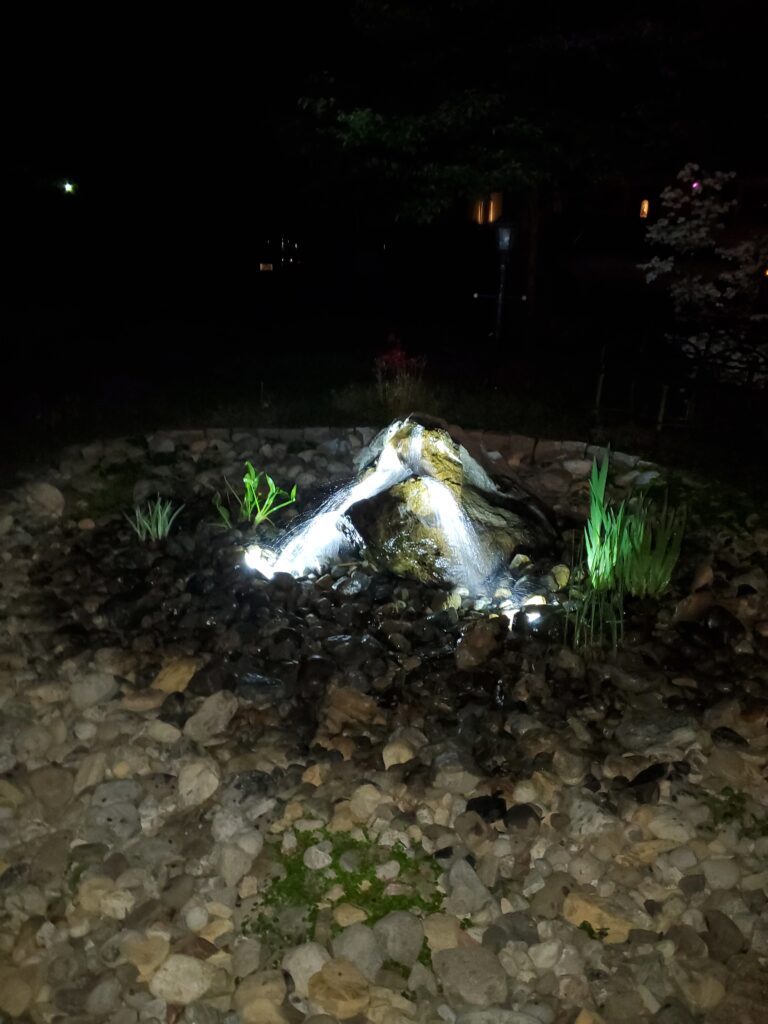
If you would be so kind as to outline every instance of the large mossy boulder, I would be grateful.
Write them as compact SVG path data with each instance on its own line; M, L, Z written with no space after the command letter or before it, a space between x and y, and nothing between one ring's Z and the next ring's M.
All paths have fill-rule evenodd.
M463 583L472 588L484 586L505 571L516 555L524 554L533 557L550 552L557 534L552 512L510 476L495 480L466 449L452 437L444 425L416 416L393 424L377 436L360 457L360 480L377 473L383 480L396 464L408 474L353 505L346 512L365 544L368 557L382 569L427 583Z

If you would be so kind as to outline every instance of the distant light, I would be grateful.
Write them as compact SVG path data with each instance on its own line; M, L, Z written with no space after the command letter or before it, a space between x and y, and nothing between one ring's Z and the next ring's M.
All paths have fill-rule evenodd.
M639 215L641 219L647 219L649 212L649 200L644 198L641 202Z
M694 180L691 185L691 189L694 193L698 193L702 191L703 185L700 180Z
M69 181L65 181L62 185L62 190L67 194L74 194L76 190L76 185Z
M767 266L764 270L763 275L764 277L768 278L768 268Z
M274 268L272 263L261 262L259 265L259 270L262 272L273 271Z

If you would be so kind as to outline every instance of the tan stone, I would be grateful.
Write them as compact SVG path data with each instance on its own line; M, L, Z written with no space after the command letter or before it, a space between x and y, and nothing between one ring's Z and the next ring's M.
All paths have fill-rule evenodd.
M318 787L324 783L330 775L331 771L331 765L326 762L322 762L308 767L304 772L302 776L302 781L313 786Z
M722 966L705 959L684 961L680 960L672 961L669 966L670 974L688 1007L697 1014L714 1009L724 998L726 991L725 985L718 974L722 972Z
M216 968L204 961L192 956L174 953L167 958L149 981L149 990L154 996L174 1005L189 1005L202 997L208 989L216 973Z
M332 833L347 833L351 832L357 828L356 822L351 811L349 801L340 801L334 808L334 814L327 826L327 830Z
M282 1024L286 1019L281 1009L287 995L287 987L282 971L276 970L267 970L255 973L247 977L238 985L234 998L234 1005L244 1024Z
M374 698L350 688L338 688L329 695L325 708L326 726L328 732L332 735L340 731L345 724L364 725L386 725L386 718L379 708Z
M355 789L350 799L350 810L353 817L356 821L363 823L367 822L375 812L380 803L389 801L389 797L371 784L363 784Z
M371 992L371 1000L366 1012L366 1017L370 1024L404 1024L408 1021L417 1019L417 1007L402 995L387 988L379 987L372 987Z
M14 785L10 782L4 779L0 779L0 807L14 809L14 810L23 804L25 800L24 794Z
M178 741L182 735L181 731L175 726L170 723L162 721L159 719L153 719L147 726L146 733L147 737L153 741L162 744L172 744Z
M121 950L126 960L137 968L141 981L148 981L165 960L170 952L170 943L167 937L158 934L143 936L138 935L126 937L121 946Z
M196 806L203 803L217 790L220 780L219 770L214 761L199 760L185 764L179 773L178 780L179 795L182 806L187 807Z
M594 1011L587 1009L582 1009L573 1024L605 1024L605 1021L603 1017Z
M603 940L608 944L622 943L626 941L632 928L653 928L652 919L628 898L604 897L589 894L571 893L566 898L563 905L563 917L577 928L586 921L594 930L607 929L607 934Z
M105 777L107 762L106 755L102 750L85 755L81 761L75 776L73 793L77 796L84 791L101 783Z
M344 928L352 924L361 923L366 920L368 916L366 912L361 908L348 903L343 903L336 907L333 912L333 917L336 923Z
M449 914L435 913L426 917L423 923L425 936L432 953L461 946L475 945L474 940L461 928L461 924L458 918Z
M87 913L100 913L102 901L107 895L116 889L116 882L108 876L93 876L82 881L78 888L77 899L81 908Z
M335 1016L340 1020L347 1020L366 1010L370 1001L370 992L368 980L350 961L341 958L330 960L315 974L309 979L308 988L310 1000L324 1011Z
M33 989L21 970L9 967L0 967L0 1011L15 1019L23 1015L30 1005L34 996Z
M179 658L166 665L157 675L152 684L152 689L158 690L164 693L183 692L198 669L200 663L194 658Z
M385 769L389 770L391 767L407 763L414 758L416 752L412 746L403 739L397 739L386 744L382 752L382 758Z
M125 709L133 712L140 713L151 711L159 708L165 699L161 691L141 690L126 693L121 700L121 706Z
M623 852L616 857L616 862L621 866L635 867L636 866L653 864L660 855L678 847L679 843L675 841L660 839L653 839L639 842L632 844Z
M232 922L221 918L214 918L206 925L196 933L201 937L214 944L222 936L233 931L233 926Z

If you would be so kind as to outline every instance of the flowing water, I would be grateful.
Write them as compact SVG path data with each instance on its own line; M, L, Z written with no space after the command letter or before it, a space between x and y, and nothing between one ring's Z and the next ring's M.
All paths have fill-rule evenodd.
M423 477L421 481L427 491L438 529L442 534L451 553L450 575L455 582L463 584L472 594L479 594L484 588L484 581L496 568L494 560L485 545L481 543L476 530L451 491L445 484L433 478Z
M374 469L360 480L345 486L327 499L310 520L289 537L280 549L271 571L302 575L308 571L317 570L331 562L349 545L349 533L351 525L343 518L346 511L358 502L375 496L411 475L411 469L402 463L392 447L384 447Z

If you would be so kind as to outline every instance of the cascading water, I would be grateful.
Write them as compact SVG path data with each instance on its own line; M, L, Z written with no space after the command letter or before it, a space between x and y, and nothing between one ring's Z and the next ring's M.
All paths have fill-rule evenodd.
M308 522L289 535L274 556L274 560L268 561L260 548L255 547L246 552L246 564L270 577L277 572L285 572L298 576L321 567L337 558L342 550L349 545L349 534L355 530L343 517L347 510L357 502L373 497L411 475L411 469L401 461L393 448L386 446L373 470L359 481L346 485L328 498Z
M453 556L449 572L455 582L463 584L472 593L478 594L482 592L486 578L498 568L497 561L480 541L477 532L448 487L432 477L423 477L421 482L427 491L438 530L442 533Z

